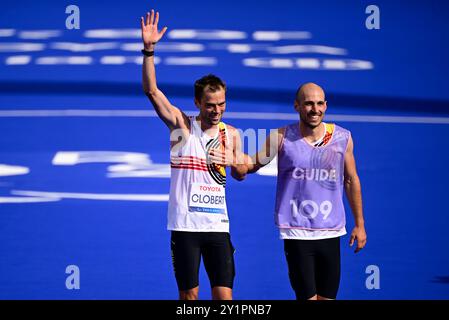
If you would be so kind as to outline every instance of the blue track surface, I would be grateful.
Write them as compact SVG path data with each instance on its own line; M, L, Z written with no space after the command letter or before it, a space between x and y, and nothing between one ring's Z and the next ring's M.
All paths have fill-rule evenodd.
M445 202L448 197L449 164L449 95L447 78L449 46L447 41L449 6L445 1L408 2L376 1L381 11L381 30L366 30L365 23L367 2L349 1L342 6L330 1L301 2L247 1L238 5L234 1L214 2L155 1L153 5L161 12L161 23L173 30L187 29L240 31L247 36L243 39L165 39L167 44L186 43L200 45L204 50L195 52L161 51L157 72L161 86L174 104L187 111L194 111L192 82L206 73L213 72L224 78L228 84L227 122L243 130L275 128L294 121L292 103L294 92L300 83L314 80L328 91L329 119L350 130L355 140L355 154L362 183L368 240L367 248L355 255L348 245L348 236L343 237L340 299L449 299L449 293L449 211ZM19 5L13 3L3 4L0 15L0 73L0 299L177 299L177 294L169 248L169 233L166 229L167 201L98 200L98 195L168 194L169 178L129 177L111 177L113 166L124 161L78 163L71 166L51 163L58 151L147 153L154 164L169 164L168 131L159 119L148 113L152 107L140 91L141 66L137 63L105 64L104 56L139 57L139 51L123 51L123 44L140 42L138 38L86 38L86 31L97 29L135 29L147 8L143 1L116 2L112 4L77 1L81 11L81 30L65 30L65 6L51 1L22 1L20 7L27 9L18 16ZM273 221L276 177L253 175L243 182L229 181L227 191L232 240L236 249L236 275L234 295L236 299L294 299L289 283L283 248ZM303 53L278 54L266 47L315 45L344 49L343 54ZM311 38L262 42L253 38L254 31L310 31ZM111 49L77 52L54 48L60 42L85 43L115 42ZM349 59L370 62L370 69L353 70L326 68L325 59ZM254 58L285 59L294 62L293 67L275 68L245 66L244 60ZM88 56L88 65L42 64L42 57ZM81 275L81 290L66 290L67 265L78 265ZM170 64L172 57L212 57L215 64L199 66ZM368 290L365 284L369 264L380 268L380 290ZM28 39L22 31L60 30L58 37L44 39ZM6 44L25 43L43 44L42 50L28 52L12 49ZM18 175L1 175L1 165L28 168L29 173ZM297 68L296 59L319 59L320 69ZM210 291L205 271L201 269L200 298L209 299ZM250 45L251 52L235 53L223 48L230 44ZM266 119L238 118L241 112L266 114ZM11 57L30 56L27 63L10 65ZM91 110L82 116L71 116L68 110ZM40 203L10 202L26 198L36 200ZM278 114L289 114L290 119L279 120ZM348 232L352 227L352 219L348 210Z

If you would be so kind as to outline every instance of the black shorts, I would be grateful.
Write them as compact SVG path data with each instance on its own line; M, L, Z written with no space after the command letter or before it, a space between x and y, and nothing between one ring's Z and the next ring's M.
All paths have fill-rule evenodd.
M232 288L235 275L234 256L234 248L231 242L229 233L225 232L193 232L171 231L171 249L174 271L179 291L183 291L197 287L199 284L198 276L201 258L202 257L204 261L204 265L210 281L211 287L221 286L225 287Z
M284 249L288 266L290 282L298 300L303 300L308 299L316 295L331 299L335 299L339 288L340 278L340 237L320 240L298 240L288 239L284 240Z

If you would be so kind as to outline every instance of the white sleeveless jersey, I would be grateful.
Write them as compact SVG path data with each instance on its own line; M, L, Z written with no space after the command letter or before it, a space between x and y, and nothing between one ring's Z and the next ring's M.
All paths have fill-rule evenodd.
M177 150L171 150L171 172L170 191L168 211L168 230L200 232L229 232L229 221L226 203L225 187L226 181L226 172L224 167L213 164L208 164L206 155L209 148L223 148L227 140L227 129L223 121L219 123L216 137L211 137L203 132L194 117L190 117L190 134L185 144Z

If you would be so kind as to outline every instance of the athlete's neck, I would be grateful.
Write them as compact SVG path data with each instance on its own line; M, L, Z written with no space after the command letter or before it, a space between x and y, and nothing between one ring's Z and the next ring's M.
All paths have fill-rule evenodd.
M210 124L204 121L201 121L200 115L199 117L198 115L195 119L200 125L201 130L208 135L208 136L213 137L215 136L218 130L218 125L216 125Z
M301 121L300 120L299 127L301 134L308 142L313 143L317 141L322 138L325 132L325 126L323 122L321 122L318 126L313 128L309 126Z

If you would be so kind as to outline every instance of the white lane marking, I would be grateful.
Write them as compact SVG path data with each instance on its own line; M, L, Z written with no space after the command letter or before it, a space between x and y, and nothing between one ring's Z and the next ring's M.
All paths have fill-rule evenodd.
M170 164L151 164L147 166L143 166L127 165L118 164L118 165L109 166L107 176L109 178L170 178L171 172Z
M29 173L30 171L28 167L21 166L17 166L2 164L0 164L0 177L3 176L7 176L24 175Z
M110 42L90 43L86 43L64 42L55 42L50 44L50 48L53 49L69 51L74 52L90 52L100 50L106 50L118 48L119 44L116 42Z
M63 65L67 64L72 65L85 65L92 64L93 60L91 57L87 56L70 56L68 57L41 57L36 59L36 64L41 65Z
M0 117L91 117L158 117L157 113L153 110L100 110L78 109L66 109L64 110L0 110ZM384 123L398 123L421 124L449 124L449 117L429 117L407 116L360 115L349 115L327 114L324 119L328 121L349 122ZM226 112L223 118L232 119L259 120L299 120L297 113L273 113L251 112ZM197 115L198 111L183 111L188 115Z
M296 61L296 65L301 69L319 69L320 65L320 61L318 59L312 58L304 58L300 59L297 59Z
M212 66L217 64L217 59L212 57L167 57L164 61L166 65L203 65Z
M14 29L0 29L0 37L9 37L13 36L16 32L16 30Z
M120 163L133 164L148 165L153 164L148 154L144 153L132 152L110 151L60 151L55 154L52 160L52 164L57 165L72 166L77 164L86 163Z
M152 110L100 110L78 109L67 109L63 110L0 110L0 117L157 117L157 113Z
M257 58L245 58L242 62L244 66L262 68L278 68L301 69L331 70L369 70L374 68L373 62L353 59L332 59L310 58L283 58L261 57Z
M269 64L270 67L275 68L292 68L294 65L293 61L290 59L284 59L272 58L274 59L270 59Z
M342 48L332 47L320 45L287 45L289 46L284 46L270 47L267 49L270 53L279 54L305 53L316 53L332 55L347 55L347 50Z
M5 61L6 65L22 65L29 64L31 61L31 56L27 55L16 55L18 56L13 56L7 57Z
M42 51L46 48L45 44L35 43L27 43L23 42L17 43L0 43L0 52L27 52L38 51Z
M228 40L245 39L247 38L247 34L241 31L223 30L206 30L184 29L177 29L169 31L168 36L169 39L191 39L214 40Z
M230 52L237 53L247 53L251 52L251 45L245 44L231 44L227 46L227 50Z
M89 38L112 39L128 38L139 39L141 38L141 30L139 29L94 29L92 30L88 30L84 33L84 37Z
M298 40L309 39L313 36L310 32L306 31L255 31L252 35L254 40L261 41L269 41L290 40Z
M3 203L30 203L49 202L54 202L59 201L62 199L58 198L36 197L0 197L0 204Z
M160 202L166 202L169 198L169 194L110 194L88 193L79 193L57 192L29 191L31 190L12 190L11 194L18 196L33 197L38 197L56 199L73 199L96 200L105 200L128 201L137 201Z
M58 30L33 30L31 31L20 31L18 35L18 37L22 39L35 40L42 40L61 36L62 35L62 31Z
M364 115L327 115L326 119L331 121L352 122L361 122L384 123L398 123L421 124L449 124L449 117L428 117L406 116L386 116Z
M104 56L100 58L100 63L106 65L122 65L126 63L140 64L140 66L143 62L142 55L136 56L120 56L116 55L112 56L113 55L109 56ZM154 57L154 62L156 65L161 63L161 58L157 56Z
M123 178L127 177L140 178L170 178L170 164L155 164L151 159L149 154L132 152L112 151L58 151L52 161L53 165L71 166L83 163L116 163L107 167L107 178Z
M125 56L103 56L102 58L101 56L100 62L101 64L120 65L124 64L128 61L127 60Z

